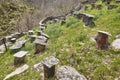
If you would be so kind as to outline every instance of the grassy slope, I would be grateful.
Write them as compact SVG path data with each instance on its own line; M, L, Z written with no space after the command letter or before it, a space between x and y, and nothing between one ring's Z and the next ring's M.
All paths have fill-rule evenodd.
M31 71L31 67L35 64L41 61L44 57L49 56L53 53L56 52L56 57L60 59L60 65L70 65L77 69L79 72L80 73L84 75L88 78L92 80L114 80L114 79L119 77L120 73L120 56L119 52L120 51L116 52L111 49L107 51L106 51L97 50L95 47L95 43L90 41L90 36L97 34L97 30L102 30L107 31L112 34L112 37L109 38L111 43L115 38L115 35L120 34L120 3L119 6L117 9L110 10L108 11L104 5L103 3L103 7L104 6L102 10L88 10L86 13L94 14L96 17L95 21L96 27L94 28L87 27L87 29L84 29L83 27L83 23L82 21L77 19L74 17L69 17L66 24L61 26L59 22L51 24L48 24L48 29L47 27L46 32L50 37L49 45L47 47L45 54L41 55L34 55L34 44L32 44L28 41L25 47L26 48L20 49L23 50L27 50L29 51L29 55L26 56L26 62L30 67L27 71L21 74L14 77L10 78L10 80L34 80L39 79L41 80L40 73L36 71ZM0 55L0 80L1 80L8 74L13 71L14 71L15 67L13 67L13 59L14 59L13 55L11 51L8 51L7 53Z

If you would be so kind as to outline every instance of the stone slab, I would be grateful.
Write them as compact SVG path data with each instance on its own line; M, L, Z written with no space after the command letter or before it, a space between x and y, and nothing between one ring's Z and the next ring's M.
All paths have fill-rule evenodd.
M28 52L29 51L21 51L17 52L14 56L15 57L21 58L21 57L25 56Z
M18 68L13 72L7 75L3 80L5 80L9 79L9 78L19 74L22 73L30 67L26 64Z

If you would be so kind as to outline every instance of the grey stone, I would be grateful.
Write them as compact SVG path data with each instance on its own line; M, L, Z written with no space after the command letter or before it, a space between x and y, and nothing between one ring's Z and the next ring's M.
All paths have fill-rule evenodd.
M113 41L111 45L112 45L112 47L116 50L120 50L120 39L117 39Z
M35 54L37 54L41 52L44 52L45 48L47 44L44 40L38 39L37 39L34 41L35 45Z
M41 62L36 64L32 67L32 70L42 71L43 69L43 64Z
M5 51L5 45L3 44L1 45L0 46L0 54L4 53ZM7 41L6 46L8 46L12 43L8 42Z
M13 43L17 42L16 41L16 38L12 38L10 41Z
M57 80L87 80L84 76L79 74L73 67L67 66L62 66L58 69L57 74Z
M120 34L115 37L118 39L120 39Z
M36 40L37 39L38 39L46 43L47 43L48 39L44 36L37 36Z
M3 80L5 80L9 79L9 78L19 74L22 73L30 67L26 64L18 68L13 72L7 75Z
M45 38L49 39L49 36L46 34L42 32L41 35L42 36L47 37Z

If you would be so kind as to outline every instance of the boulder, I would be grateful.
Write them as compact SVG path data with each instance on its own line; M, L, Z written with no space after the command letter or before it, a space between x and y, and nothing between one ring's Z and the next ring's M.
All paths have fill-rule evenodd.
M57 74L57 80L87 80L84 76L79 74L73 67L67 66L62 66L58 69Z

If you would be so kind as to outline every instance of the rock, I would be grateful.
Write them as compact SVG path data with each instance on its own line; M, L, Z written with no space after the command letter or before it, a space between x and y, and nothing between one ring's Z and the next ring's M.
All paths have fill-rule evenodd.
M79 74L73 67L67 66L63 66L59 68L57 72L57 80L87 80L84 76Z
M118 39L120 39L120 34L115 37Z
M43 64L41 62L36 64L32 67L32 70L36 70L39 71L43 70Z
M120 3L120 0L114 0L117 2L115 3Z
M45 50L45 48L47 44L44 40L38 39L37 39L34 41L35 45L35 54L37 54L41 52L44 52Z
M28 52L29 51L21 51L17 52L14 56L14 65L20 64L25 62L25 57Z
M18 68L13 72L7 75L4 79L5 80L9 79L9 78L19 74L23 72L29 68L30 67L26 64Z
M120 39L117 39L113 41L111 45L112 45L112 46L115 50L119 50L120 48Z
M37 36L38 35L30 35L30 39L31 43L34 42Z
M0 54L4 53L5 51L5 47L3 43L1 46L0 44ZM8 42L7 41L6 46L8 46L12 43Z

